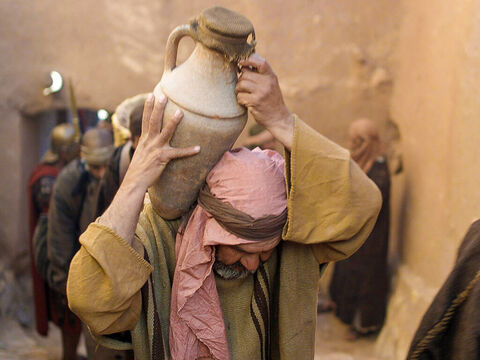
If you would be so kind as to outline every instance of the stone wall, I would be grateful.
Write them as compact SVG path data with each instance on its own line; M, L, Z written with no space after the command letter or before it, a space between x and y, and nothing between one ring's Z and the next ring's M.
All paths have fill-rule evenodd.
M395 82L392 100L392 117L398 124L402 135L405 172L397 187L403 191L402 196L396 195L402 204L397 219L403 251L402 262L389 306L387 322L377 344L378 353L389 359L404 359L413 334L426 308L452 268L458 246L469 226L480 214L480 203L478 199L478 181L480 177L480 149L478 142L480 131L480 104L478 100L480 96L480 1L463 0L452 3L440 1L416 1L405 1L404 14L395 55Z

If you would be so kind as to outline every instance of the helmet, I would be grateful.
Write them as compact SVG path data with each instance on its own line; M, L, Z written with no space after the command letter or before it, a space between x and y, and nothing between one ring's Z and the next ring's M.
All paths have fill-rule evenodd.
M52 130L50 134L50 147L44 155L41 161L44 163L49 163L49 164L57 162L60 158L60 152L73 152L73 145L77 145L75 141L76 134L75 129L73 125L69 123L62 123L62 124L55 126Z

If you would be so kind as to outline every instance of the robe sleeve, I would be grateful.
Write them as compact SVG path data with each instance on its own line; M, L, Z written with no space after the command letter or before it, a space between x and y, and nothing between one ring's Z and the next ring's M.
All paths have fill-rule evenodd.
M92 223L80 237L81 247L73 259L71 263L67 285L67 296L71 310L97 334L101 335L130 330L137 324L140 315L142 303L141 294L141 289L154 269L140 254L123 239L108 227L99 223Z
M341 260L353 254L364 242L372 230L381 207L381 194L376 186L350 157L349 152L345 149L325 138L296 117L293 142L291 153L286 150L286 173L288 216L283 232L283 240L311 245L316 258L319 263Z

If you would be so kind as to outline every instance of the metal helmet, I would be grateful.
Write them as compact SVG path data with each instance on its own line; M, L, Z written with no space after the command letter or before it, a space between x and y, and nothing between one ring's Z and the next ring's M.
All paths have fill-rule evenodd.
M105 165L108 161L112 154L114 150L113 140L113 136L111 132L105 129L95 128L89 130L83 135L81 143L81 156L88 164L93 165Z
M58 125L53 128L50 134L50 147L42 158L42 163L56 163L60 158L60 154L63 152L73 153L78 146L76 143L76 134L75 129L73 125L69 123L63 123Z

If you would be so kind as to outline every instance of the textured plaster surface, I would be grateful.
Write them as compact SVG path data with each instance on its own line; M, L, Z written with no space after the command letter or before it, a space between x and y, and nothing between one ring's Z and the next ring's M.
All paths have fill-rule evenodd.
M480 54L479 47L480 29L479 25L480 1L466 0L448 4L441 1L404 1L404 12L395 53L395 82L392 100L392 116L401 130L405 170L401 188L403 195L394 194L399 200L395 206L399 207L396 225L402 241L402 263L390 302L387 323L377 343L377 350L393 359L404 359L411 339L426 308L452 268L458 247L470 224L480 216L480 203L478 199L478 181L480 174L480 150L478 143L480 130L479 83Z

